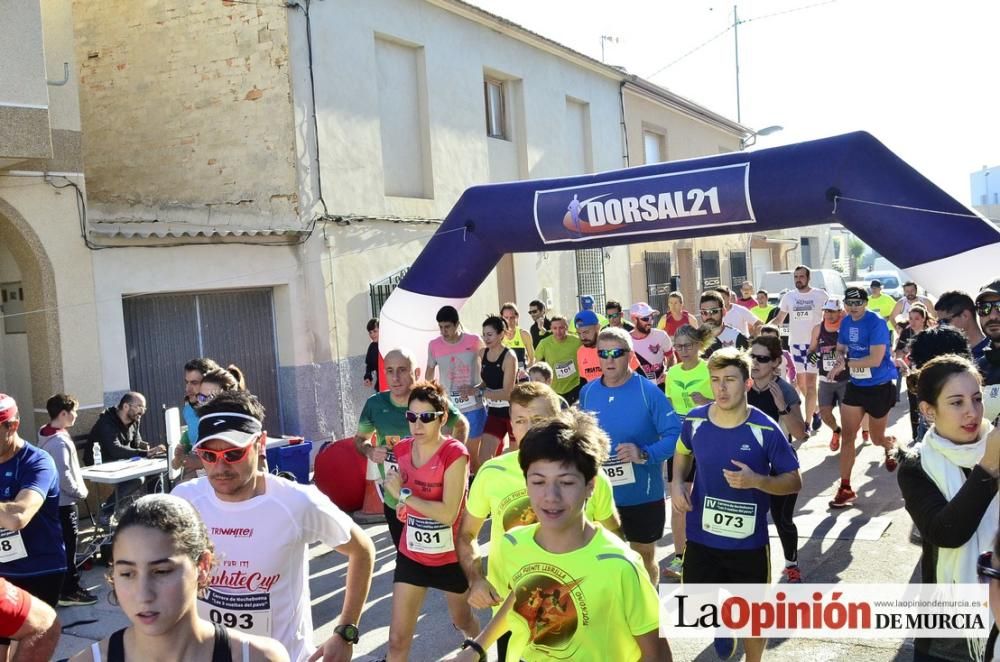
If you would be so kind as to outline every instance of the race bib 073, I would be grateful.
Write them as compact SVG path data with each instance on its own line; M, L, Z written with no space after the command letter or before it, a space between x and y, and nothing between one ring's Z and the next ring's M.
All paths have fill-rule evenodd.
M739 539L744 539L752 536L755 530L757 505L753 503L738 502L706 496L703 503L702 526L704 531L724 537Z

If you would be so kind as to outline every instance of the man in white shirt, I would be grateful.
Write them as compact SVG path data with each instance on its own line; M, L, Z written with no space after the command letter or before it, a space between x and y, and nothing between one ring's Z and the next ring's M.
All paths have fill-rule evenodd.
M734 328L747 338L755 337L763 323L746 307L733 303L734 297L730 289L723 286L714 289L722 295L725 307L725 313L723 321L726 325Z
M788 320L789 333L788 338L789 348L796 370L796 384L800 392L804 395L805 407L805 421L814 433L820 428L820 421L817 406L817 387L818 365L808 360L812 329L822 321L822 309L829 297L825 290L810 287L810 268L800 264L793 272L795 289L785 293L779 304L779 312L774 322L778 327Z
M191 503L202 515L220 562L213 569L209 587L198 601L198 613L212 621L250 633L274 637L285 646L293 662L316 660L343 662L350 660L359 635L358 622L370 587L374 562L374 547L369 537L313 485L304 486L258 470L259 457L264 451L267 438L262 426L264 410L255 397L244 391L226 391L202 407L194 451L204 464L207 475L177 486L173 492ZM313 653L307 545L320 540L348 557L345 593L335 634L322 645L322 655Z
M658 313L645 302L637 302L630 307L630 316L634 327L631 333L634 355L638 359L642 374L658 385L663 385L666 371L673 362L673 346L670 338L665 331L653 327L654 315Z

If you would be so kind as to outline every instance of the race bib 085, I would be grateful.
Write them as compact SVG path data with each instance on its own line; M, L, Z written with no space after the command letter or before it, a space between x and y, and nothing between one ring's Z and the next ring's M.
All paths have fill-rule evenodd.
M635 483L634 467L633 463L614 459L610 459L601 466L613 486L619 486Z

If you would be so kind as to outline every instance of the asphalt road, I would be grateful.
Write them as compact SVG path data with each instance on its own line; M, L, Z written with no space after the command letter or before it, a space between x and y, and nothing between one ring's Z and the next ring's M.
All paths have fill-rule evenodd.
M912 525L903 507L895 477L882 467L882 449L867 445L859 449L852 480L859 497L854 508L831 512L827 505L838 485L838 458L828 450L830 433L826 428L799 448L804 485L797 504L796 518L825 515L816 532L826 530L839 518L850 519L849 529L880 515L892 521L878 540L826 540L817 533L812 538L800 537L799 561L805 583L907 583L918 575L920 547L909 541ZM363 634L355 653L358 660L375 660L386 656L390 618L394 551L385 524L366 527L377 548L376 574L361 625ZM823 662L827 660L883 661L912 658L912 643L897 639L863 641L794 639L769 641L767 660ZM65 631L56 658L66 658L128 623L119 609L108 604L104 568L99 566L85 573L86 585L100 588L101 600L96 606L59 609ZM346 564L343 557L319 544L312 549L310 584L317 643L329 637L341 604ZM413 643L411 659L418 662L436 660L456 649L463 638L451 625L443 595L430 590L421 613ZM717 660L709 639L701 640L672 640L674 660ZM904 444L910 439L905 397L890 415L891 432ZM784 563L778 538L772 538L773 577L778 578ZM658 545L658 557L669 557L673 552L672 536L668 532ZM483 612L479 617L484 624L489 613ZM95 618L95 623L73 624Z

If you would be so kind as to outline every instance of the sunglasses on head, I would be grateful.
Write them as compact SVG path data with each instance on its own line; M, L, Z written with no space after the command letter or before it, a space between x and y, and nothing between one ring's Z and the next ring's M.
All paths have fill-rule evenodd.
M722 312L722 308L715 307L717 308L701 309L699 313L703 316L710 315L717 315Z
M1000 579L1000 570L994 568L992 564L992 551L985 551L978 556L977 567L977 573L980 578L995 579Z
M414 412L409 410L405 412L405 419L410 423L415 423L419 420L421 423L428 424L443 416L444 412L435 411L431 412Z
M772 357L769 355L765 355L751 354L751 358L755 361L761 363L769 363L772 361Z
M988 316L995 311L1000 312L1000 300L996 301L984 302L977 304L977 311L979 315L984 317Z
M629 350L621 348L615 348L613 349L599 349L595 351L600 359L617 359L625 355Z
M256 440L256 437L251 443L244 447L223 451L219 451L201 448L194 450L195 454L204 462L208 464L215 464L221 460L228 464L233 464L238 463L247 458Z

